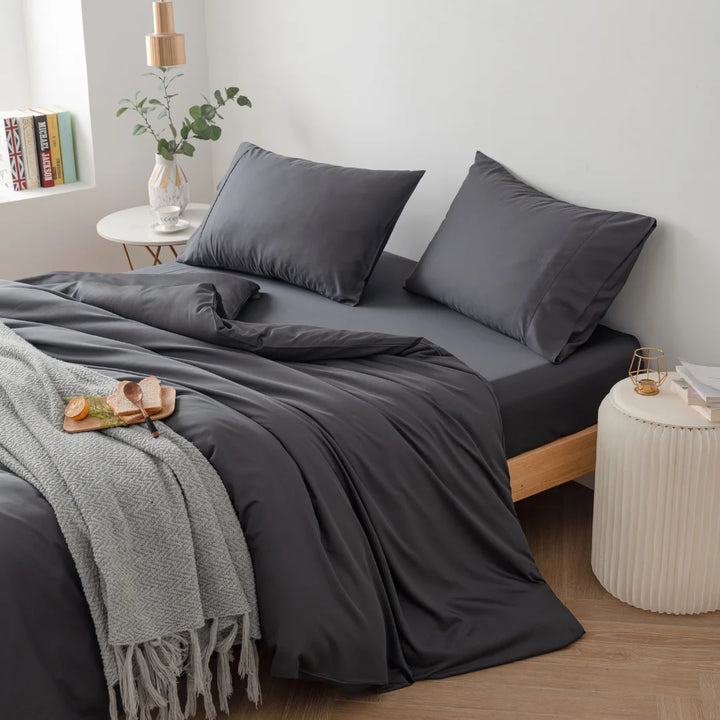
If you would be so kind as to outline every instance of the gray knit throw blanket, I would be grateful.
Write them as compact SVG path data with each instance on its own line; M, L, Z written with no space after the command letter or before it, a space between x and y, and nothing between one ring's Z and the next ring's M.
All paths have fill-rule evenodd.
M260 637L252 564L238 519L217 473L193 445L163 424L159 438L153 439L144 424L95 432L68 434L62 430L64 396L112 393L116 381L81 366L68 364L43 354L0 322L0 463L35 487L51 505L76 565L96 630L109 690L110 717L119 717L114 688L118 687L127 720L151 720L157 707L157 720L179 720L197 713L197 697L202 695L207 718L217 717L212 694L211 655L217 653L217 687L220 709L227 712L232 686L231 669L233 646L239 644L239 675L247 677L247 696L257 704L260 698L255 640ZM178 696L178 681L187 676L187 700L183 709Z

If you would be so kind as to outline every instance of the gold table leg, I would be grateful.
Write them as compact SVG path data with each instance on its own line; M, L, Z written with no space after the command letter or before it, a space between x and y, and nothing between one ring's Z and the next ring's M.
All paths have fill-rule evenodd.
M126 245L122 242L122 246L126 260L131 271L134 270Z
M157 246L155 253L150 246L144 246L153 258L153 266L158 265L162 263L159 257L162 246Z
M173 246L171 244L169 247L173 254L176 259L178 256L178 255Z

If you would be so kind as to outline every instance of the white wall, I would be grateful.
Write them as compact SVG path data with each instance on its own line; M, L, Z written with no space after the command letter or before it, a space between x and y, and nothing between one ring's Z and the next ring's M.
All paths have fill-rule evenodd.
M24 25L23 0L2 0L2 23L5 28L11 28L11 32L4 32L0 48L0 109L7 110L25 107L30 101L29 82L26 66L26 52L24 38Z
M150 79L140 77L146 71L144 34L153 31L151 2L100 2L93 0L25 0L40 37L51 36L53 17L60 12L73 19L75 30L80 22L84 33L87 74L62 52L54 56L47 50L45 67L31 60L33 98L29 102L40 104L56 103L68 106L79 99L74 95L85 81L94 153L94 188L66 194L51 195L0 205L0 277L13 278L56 269L119 271L127 268L120 247L100 239L95 232L96 223L105 214L126 207L148 203L146 183L154 162L154 143L148 136L132 137L130 130L133 124L128 114L116 120L117 100L139 88L155 89ZM177 31L185 33L188 64L184 68L178 108L183 110L200 100L200 94L207 91L207 58L203 4L197 0L177 0L174 4ZM182 161L191 180L191 200L206 201L212 197L211 156L208 147L199 146L195 158ZM132 257L145 265L150 256L138 248ZM78 154L78 162L82 173L88 156ZM85 167L84 176L91 174L92 168Z
M282 0L206 1L210 85L237 83L254 102L252 111L229 114L225 142L213 148L214 179L219 180L239 141L246 138L279 152L330 162L380 168L425 168L427 172L399 223L388 248L406 256L419 257L438 226L478 148L496 158L528 182L571 202L652 214L660 221L624 290L609 313L608 324L639 334L641 341L699 361L720 362L720 247L714 214L720 192L720 5L714 0L604 0L600 2L561 0L306 0L298 4Z

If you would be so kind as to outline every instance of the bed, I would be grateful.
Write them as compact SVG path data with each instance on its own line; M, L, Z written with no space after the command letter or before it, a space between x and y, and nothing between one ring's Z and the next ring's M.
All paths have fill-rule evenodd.
M513 501L593 470L596 410L603 395L623 375L637 340L597 324L655 224L652 218L576 208L530 191L527 218L516 207L518 182L483 155L470 170L508 191L511 205L486 191L458 210L457 199L420 263L381 251L422 172L364 171L286 158L243 143L202 226L178 262L129 274L55 273L16 282L0 281L0 320L31 359L37 351L120 380L155 375L177 391L177 410L166 425L197 447L217 473L239 520L252 558L262 632L274 675L383 691L545 653L576 641L585 631L542 579L519 526ZM118 683L99 658L100 633L88 610L87 593L52 509L19 463L0 468L0 712L14 719L107 720ZM485 221L504 231L520 216L517 237L536 245L521 252L503 237L488 252L496 263L472 263L458 214L472 235ZM134 681L148 672L131 654L124 673ZM4 401L5 443L12 443L13 405ZM548 255L548 239L560 238L562 247ZM0 442L0 457L15 459ZM48 425L48 441L61 429Z
M582 348L561 364L550 363L522 344L437 303L406 291L402 285L417 264L413 261L385 251L379 260L364 292L362 305L351 307L333 302L316 294L277 280L237 273L260 284L261 294L244 310L243 319L255 322L302 324L312 317L312 323L325 327L423 336L443 347L490 381L499 402L502 416L506 455L509 459L513 497L516 501L561 483L586 475L594 470L597 408L613 384L626 375L630 359L638 344L636 338L601 325ZM160 275L200 270L188 265L175 262L135 271Z
M264 641L270 649L274 675L319 680L346 686L388 690L420 679L446 676L559 648L580 637L583 629L543 582L532 559L513 510L497 404L490 386L461 362L418 337L240 321L221 323L203 313L200 304L185 314L187 298L197 289L237 285L237 278L217 273L188 272L167 274L183 286L162 285L160 275L115 276L125 287L82 274L56 274L24 284L0 281L0 320L33 346L61 360L79 363L120 379L154 374L178 390L177 411L166 423L194 443L217 469L240 519L253 560ZM14 718L50 717L106 719L107 693L83 590L51 508L31 485L10 472L0 470L0 593L4 641L0 646L0 707ZM180 316L192 324L183 335L141 320L165 322L175 302Z

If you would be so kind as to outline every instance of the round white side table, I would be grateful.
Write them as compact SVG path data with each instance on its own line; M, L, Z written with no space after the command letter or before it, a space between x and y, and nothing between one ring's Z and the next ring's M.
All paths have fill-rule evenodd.
M153 265L161 264L160 252L163 247L169 247L174 257L178 257L174 246L184 245L205 217L210 206L203 203L189 203L184 212L181 219L190 223L187 227L168 233L156 232L152 227L155 221L150 206L138 206L115 212L104 217L98 222L96 228L99 235L104 239L121 244L130 270L134 269L127 249L128 245L144 246L153 258Z
M616 384L601 404L599 412L592 547L592 569L603 587L620 600L642 609L675 614L694 614L720 609L720 423L709 423L671 390L669 378L661 387L658 396L639 396L628 378Z

